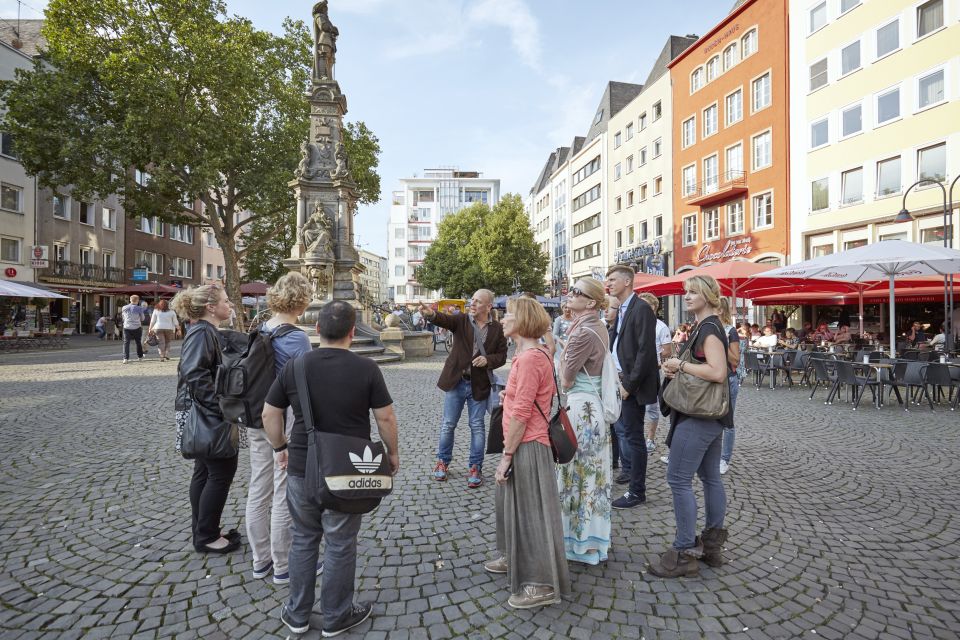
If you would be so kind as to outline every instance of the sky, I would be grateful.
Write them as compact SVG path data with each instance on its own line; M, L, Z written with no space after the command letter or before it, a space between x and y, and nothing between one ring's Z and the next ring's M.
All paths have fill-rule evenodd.
M398 180L439 166L481 171L485 177L501 179L501 194L518 193L525 198L551 151L586 133L608 80L642 83L669 35L704 34L730 10L734 0L684 0L678 3L643 0L330 0L330 18L340 31L335 74L348 103L347 121L364 121L381 141L381 202L361 207L354 224L357 245L385 257L391 192L399 188ZM314 0L227 0L228 13L249 17L258 28L279 32L286 15L309 22ZM21 18L39 18L46 1L31 0L20 5ZM17 0L0 0L0 19L17 17Z

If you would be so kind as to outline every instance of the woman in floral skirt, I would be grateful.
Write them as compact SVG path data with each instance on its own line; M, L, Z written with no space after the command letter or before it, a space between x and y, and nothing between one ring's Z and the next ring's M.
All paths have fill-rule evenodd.
M573 318L560 368L561 384L567 395L568 412L578 439L579 450L571 463L559 467L558 478L566 559L594 565L606 560L610 545L612 466L609 444L610 428L604 421L600 394L602 365L609 350L608 334L598 314L608 306L602 283L593 279L579 279L570 292L567 304Z

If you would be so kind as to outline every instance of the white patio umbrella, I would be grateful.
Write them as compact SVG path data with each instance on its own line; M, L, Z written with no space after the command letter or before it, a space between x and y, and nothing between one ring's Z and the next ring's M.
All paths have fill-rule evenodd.
M69 297L45 289L29 286L16 281L4 280L0 280L0 297L18 297L58 299Z
M889 328L891 357L895 357L895 314L894 281L898 278L914 278L919 276L942 275L960 273L960 251L945 247L894 240L875 243L764 272L763 277L775 277L824 280L855 283L883 280L889 281Z

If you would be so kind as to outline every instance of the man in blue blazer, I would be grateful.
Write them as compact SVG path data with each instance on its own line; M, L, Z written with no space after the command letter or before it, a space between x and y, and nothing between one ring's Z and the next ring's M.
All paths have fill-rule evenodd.
M609 293L620 303L616 322L613 326L611 348L621 381L622 412L621 417L630 451L631 465L631 476L627 492L612 502L613 509L627 509L635 507L645 502L647 458L644 428L645 406L657 401L659 386L658 363L656 352L656 317L651 307L636 296L633 290L635 270L627 265L615 265L609 269L606 275L606 282Z

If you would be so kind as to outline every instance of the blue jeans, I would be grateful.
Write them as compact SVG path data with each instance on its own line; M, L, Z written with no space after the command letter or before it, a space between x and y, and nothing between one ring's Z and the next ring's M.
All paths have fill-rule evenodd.
M619 450L621 471L629 475L632 468L632 457L629 443L626 436L626 429L623 420L623 415L621 412L621 416L614 424L614 430L616 435Z
M729 463L731 459L736 437L735 427L724 428L722 439L721 461ZM735 375L728 378L730 393L731 413L735 416L735 408L740 386L738 376Z
M101 326L97 326L96 325L95 330L98 335L99 339L103 340L104 339L106 334L106 329Z
M454 431L462 413L465 402L468 410L468 420L471 433L469 465L482 467L485 450L485 431L484 416L487 404L487 400L478 401L473 398L471 385L470 381L462 380L455 387L445 393L444 398L442 422L437 454L437 458L446 465L450 464L452 458L454 439Z
M362 514L349 514L323 508L304 491L304 478L288 475L286 484L288 509L292 520L292 541L288 557L290 580L287 607L290 622L300 625L309 623L310 614L315 603L316 571L321 538L325 538L324 569L321 596L321 606L324 627L335 627L351 614L355 589L357 545L357 537L361 526Z
M667 475L667 481L672 491L677 530L673 546L677 550L693 548L695 544L697 517L697 504L692 485L694 474L699 476L703 485L706 516L706 528L723 528L725 514L726 497L719 470L719 465L723 427L719 421L685 417L675 428L671 443Z

